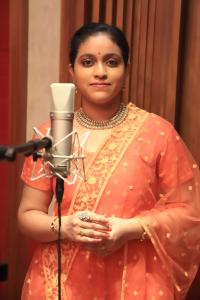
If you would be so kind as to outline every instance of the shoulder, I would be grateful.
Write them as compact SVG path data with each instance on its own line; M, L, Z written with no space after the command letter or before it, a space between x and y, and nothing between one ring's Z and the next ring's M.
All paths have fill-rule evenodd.
M169 144L176 145L178 141L179 143L183 141L172 124L168 121L162 117L153 113L148 112L142 109L138 108L133 104L131 104L131 108L133 111L135 106L135 111L139 116L144 115L146 116L144 121L141 126L137 129L136 140L136 141L140 141L141 146L142 146L146 149L148 144L151 148L151 152L155 150L156 152L157 153L162 152L164 148L167 148ZM133 120L133 127L134 125L134 118ZM141 142L142 140L143 142L142 144Z
M36 136L40 138L47 135L49 133L50 129L50 120L48 120L44 121L44 122L40 124L36 127L32 128L34 129L34 137L36 137Z
M154 113L148 112L147 111L136 106L132 103L129 103L128 106L129 110L131 113L135 113L137 115L141 115L145 116L145 121L143 124L143 129L147 131L153 131L155 135L156 133L160 134L161 132L166 133L173 131L175 131L174 127L169 121L158 115Z
M168 130L172 130L174 127L169 121L158 115L153 113L149 113L149 122L151 122L153 126L164 129Z

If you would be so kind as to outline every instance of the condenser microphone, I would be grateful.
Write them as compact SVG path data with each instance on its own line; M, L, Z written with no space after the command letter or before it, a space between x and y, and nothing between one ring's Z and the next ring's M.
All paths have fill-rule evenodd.
M71 161L70 156L72 156L72 138L74 111L74 104L75 88L74 84L70 83L51 83L52 101L52 106L50 114L51 124L51 136L53 141L53 145L51 149L51 153L50 158L53 171L54 174L58 174L65 178L70 174L70 169Z

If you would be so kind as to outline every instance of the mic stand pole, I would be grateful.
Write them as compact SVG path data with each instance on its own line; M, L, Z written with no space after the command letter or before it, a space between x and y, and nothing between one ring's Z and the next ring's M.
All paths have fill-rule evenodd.
M64 181L62 178L58 177L56 177L56 197L58 205L58 219L59 223L58 230L57 250L58 260L58 300L61 300L61 205L64 192Z

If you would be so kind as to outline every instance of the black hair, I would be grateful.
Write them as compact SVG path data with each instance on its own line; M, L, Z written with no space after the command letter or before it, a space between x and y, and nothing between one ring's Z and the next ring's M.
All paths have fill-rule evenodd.
M96 23L92 22L94 23L89 23L85 25L84 25L75 32L72 38L70 43L69 58L70 64L74 67L75 60L80 46L85 40L91 36L97 35L99 33L103 33L107 34L114 43L118 45L118 47L121 49L123 60L126 68L128 62L129 54L129 46L124 34L123 33L118 27L111 25L110 25L103 23Z

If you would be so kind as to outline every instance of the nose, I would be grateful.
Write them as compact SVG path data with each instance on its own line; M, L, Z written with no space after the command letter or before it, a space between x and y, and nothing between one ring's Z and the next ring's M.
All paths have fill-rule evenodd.
M108 78L107 77L107 73L105 65L102 63L100 62L95 65L94 74L95 78L104 79Z

